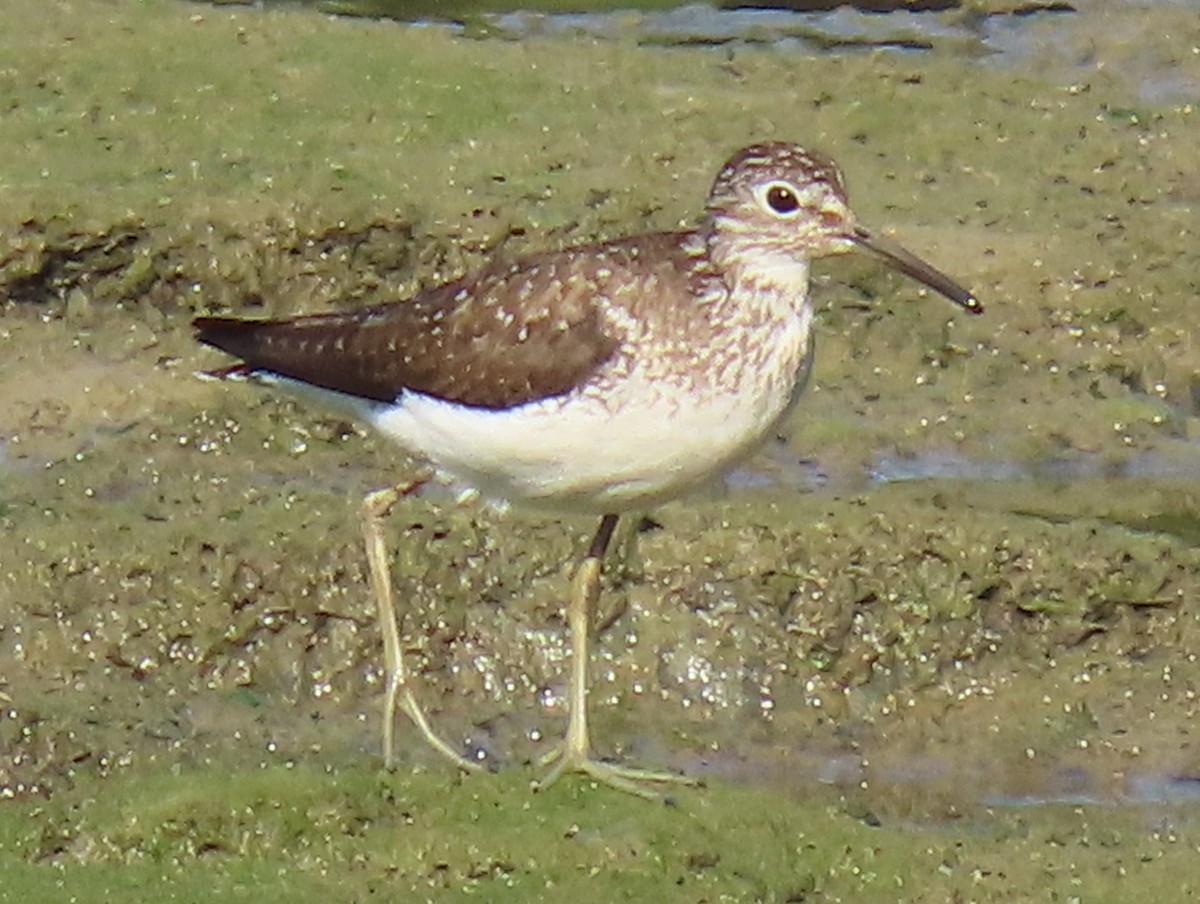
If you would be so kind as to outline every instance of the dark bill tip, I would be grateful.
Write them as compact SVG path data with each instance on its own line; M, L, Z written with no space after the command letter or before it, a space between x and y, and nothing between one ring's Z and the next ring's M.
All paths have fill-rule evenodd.
M857 245L867 250L893 268L937 292L972 314L981 314L984 308L974 295L951 278L895 243L875 236L859 225L849 237Z

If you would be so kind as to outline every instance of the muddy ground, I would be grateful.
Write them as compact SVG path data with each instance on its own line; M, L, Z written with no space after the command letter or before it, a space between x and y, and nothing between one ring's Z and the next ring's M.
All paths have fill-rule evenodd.
M1179 7L1084 6L1053 56L1011 68L964 49L813 56L773 48L671 49L578 39L468 40L450 31L281 11L154 2L81 4L7 0L0 12L0 853L0 900L459 900L884 901L1185 900L1200 887L1195 731L1200 643L1197 415L1200 357L1192 338L1200 259L1200 58L1194 17ZM403 762L393 774L380 772L381 651L355 513L363 493L412 473L414 464L354 423L251 387L199 382L193 372L224 360L193 345L187 322L200 311L276 315L396 299L489 258L690 222L719 164L741 144L774 137L812 144L843 163L858 213L976 290L988 313L972 319L863 259L818 266L820 333L813 383L781 438L724 486L652 513L609 571L593 670L596 743L604 755L687 771L708 783L655 806L571 778L536 796L528 788L564 726L564 590L591 522L462 505L436 491L400 509L390 524L409 658L438 729L492 771L459 777L398 723ZM1057 35L1062 19L1030 18L1029 35Z

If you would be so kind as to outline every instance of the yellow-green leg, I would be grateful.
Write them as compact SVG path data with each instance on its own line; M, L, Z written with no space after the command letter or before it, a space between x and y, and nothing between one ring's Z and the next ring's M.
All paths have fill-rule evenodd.
M697 781L678 774L637 769L598 761L592 757L587 717L589 642L592 612L599 596L602 561L618 519L617 515L604 515L590 546L573 577L567 611L572 656L568 700L568 730L563 748L557 755L557 762L545 779L535 784L535 789L545 789L567 772L579 772L619 790L652 800L660 799L660 794L643 785L650 783L673 783L695 785Z
M414 493L429 480L429 474L407 483L373 492L365 497L361 511L364 538L372 590L377 606L378 618L383 639L386 677L386 687L383 729L383 755L386 768L391 769L394 763L394 724L397 705L407 714L430 745L459 768L470 771L480 770L480 765L464 758L434 732L413 693L403 661L392 579L382 528L383 520L398 502Z

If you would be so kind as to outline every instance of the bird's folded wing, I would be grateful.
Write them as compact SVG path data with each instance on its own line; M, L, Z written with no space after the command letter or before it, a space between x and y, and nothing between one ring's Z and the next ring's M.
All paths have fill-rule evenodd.
M423 292L411 300L352 311L273 321L204 317L194 320L197 339L244 360L239 372L266 371L352 395L391 403L406 389L474 407L504 409L569 392L613 355L619 344L598 303L594 281L584 272L565 273L571 258L560 253L507 268L493 268Z

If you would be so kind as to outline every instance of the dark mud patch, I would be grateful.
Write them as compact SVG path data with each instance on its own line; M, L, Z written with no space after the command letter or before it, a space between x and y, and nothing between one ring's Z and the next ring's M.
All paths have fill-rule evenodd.
M272 220L242 229L227 222L171 223L140 220L123 223L101 232L81 231L69 223L26 221L8 237L0 265L0 303L41 306L89 325L96 322L90 311L95 306L145 307L166 313L210 308L260 311L267 307L265 295L329 304L332 286L352 281L361 286L345 303L384 285L401 284L412 277L416 243L412 224L397 220L378 220L354 224L340 223L306 227ZM428 255L435 242L421 245Z

